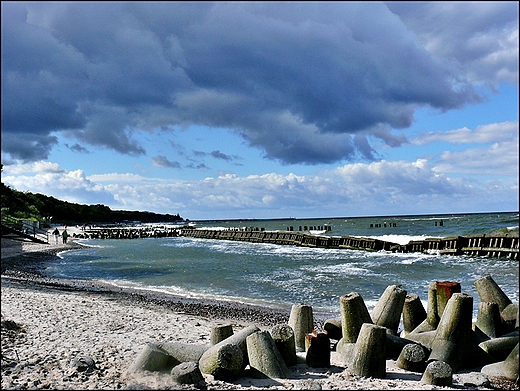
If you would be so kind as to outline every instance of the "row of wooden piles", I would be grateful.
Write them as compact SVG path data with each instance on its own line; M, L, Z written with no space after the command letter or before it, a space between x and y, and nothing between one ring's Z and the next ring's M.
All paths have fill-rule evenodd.
M472 256L504 257L512 259L518 259L519 247L519 238L517 234L488 235L484 234L441 238L427 238L423 240L415 240L403 245L373 238L345 236L321 236L292 231L266 231L262 229L247 230L231 229L220 230L170 227L166 226L155 226L151 227L96 228L73 234L73 238L92 239L125 239L171 237L183 236L199 238L256 242L309 247L347 249L370 251L388 251L405 253L414 252L430 253L437 252L441 254L458 255L464 254Z
M499 234L488 235L484 234L439 238L427 238L423 240L415 240L403 245L373 238L342 236L320 236L307 234L302 232L286 231L245 230L228 229L224 230L208 229L185 228L180 231L181 236L201 238L269 243L284 245L292 245L310 247L348 249L371 251L379 251L383 250L402 253L417 252L437 252L441 254L458 255L464 254L474 256L503 257L518 259L519 247L519 234Z
M165 226L152 226L148 227L107 227L86 229L82 232L72 234L74 238L87 239L127 239L148 238L171 237L179 237L180 231L177 227Z

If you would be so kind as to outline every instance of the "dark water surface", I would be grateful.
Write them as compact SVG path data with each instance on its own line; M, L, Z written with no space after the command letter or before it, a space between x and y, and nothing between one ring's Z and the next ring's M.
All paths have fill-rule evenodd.
M311 304L316 314L339 315L339 296L356 291L362 296L370 310L388 285L399 284L410 293L418 294L426 307L428 286L431 281L456 281L461 283L462 291L473 296L475 317L480 300L474 286L477 279L490 275L514 303L518 303L519 282L519 261L510 259L413 253L404 254L337 249L323 249L256 243L178 237L119 240L87 240L81 241L93 247L62 253L59 260L50 264L46 273L58 277L99 280L123 287L132 287L188 297L235 301L285 309L290 309L293 303ZM198 221L195 226L230 228L253 227L275 230L319 228L328 225L333 229L323 234L329 236L346 235L372 237L403 244L416 239L498 232L518 232L518 212L511 213L418 216L231 221Z

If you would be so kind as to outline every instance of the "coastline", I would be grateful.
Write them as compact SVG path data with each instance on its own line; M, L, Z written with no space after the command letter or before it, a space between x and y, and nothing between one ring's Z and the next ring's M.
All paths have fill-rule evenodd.
M8 239L2 239L2 285L7 284L46 287L50 289L95 293L101 296L110 296L118 300L132 302L137 305L162 306L190 315L203 316L214 319L227 320L239 320L249 323L257 323L264 326L270 326L288 321L289 312L270 308L234 302L219 302L214 300L182 297L176 295L131 288L120 288L103 282L77 279L60 279L48 277L44 274L45 262L56 257L60 252L83 248L85 247L73 239L65 245L47 245L25 242L17 249L13 251L11 246L7 244Z
M232 324L235 332L253 323L264 330L276 324L288 322L289 313L237 303L225 303L120 289L109 285L87 281L49 278L42 271L46 261L60 252L83 247L73 239L66 245L41 245L23 242L7 244L6 239L2 240L2 389L40 388L68 389L198 389L194 386L174 384L169 374L151 373L130 374L126 371L147 343L170 341L194 343L208 343L212 327L221 324ZM387 376L383 379L361 378L348 373L338 354L331 352L331 368L311 368L306 365L304 353L299 353L300 363L292 368L288 379L256 379L246 375L230 383L215 380L205 374L206 389L308 389L312 387L323 389L497 389L496 383L476 385L467 379L476 372L454 374L452 387L431 386L420 382L421 374L404 371L397 367L394 360L387 360ZM70 364L77 355L93 357L99 370L88 373L76 371ZM19 326L22 331L9 330L7 325Z

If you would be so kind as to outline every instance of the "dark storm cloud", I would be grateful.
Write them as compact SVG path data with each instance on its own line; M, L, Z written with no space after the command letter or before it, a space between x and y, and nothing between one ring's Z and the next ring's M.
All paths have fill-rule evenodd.
M17 158L28 160L35 159L15 141L22 132L39 148L34 154L43 159L52 147L51 132L66 130L83 142L111 148L121 153L144 154L145 150L132 139L132 132L174 126L200 125L231 128L255 147L263 149L266 157L286 163L322 163L362 157L372 159L375 153L365 136L378 137L390 146L400 145L403 136L394 136L390 130L408 128L418 107L431 107L442 111L460 108L479 99L468 79L470 60L458 63L424 49L416 35L384 3L217 3L167 2L145 3L21 3L2 3L2 150ZM495 25L493 18L482 18L477 31L482 34ZM410 14L401 5L398 13L408 20ZM479 8L476 4L463 11L470 15ZM455 34L450 37L455 48L460 38ZM500 4L513 12L518 6ZM468 25L464 40L473 30Z
M152 164L157 167L168 168L180 168L181 166L179 162L175 161L171 161L166 157L162 155L158 155L158 156L152 158Z
M72 145L66 144L65 144L67 148L68 148L73 151L81 153L89 153L89 150L85 148L77 143L76 143Z
M1 139L2 149L9 153L12 158L24 161L35 161L42 160L46 158L49 150L57 143L57 137L49 135L31 134L23 132L18 132L14 133L10 132L6 132L2 129ZM3 158L3 163L7 163L8 159Z
M466 68L469 77L474 81L489 85L500 82L513 83L518 83L518 18L519 6L518 2L480 2L476 3L468 2L449 3L443 2L399 2L395 3L387 2L389 9L398 15L407 26L416 33L418 37L428 50L438 56L448 59L453 59Z
M202 171L209 169L210 168L203 163L196 164L192 163L191 163L187 165L186 164L186 168L192 169L196 169Z
M212 157L223 160L228 161L232 161L233 159L232 157L226 154L225 154L218 150L215 150L210 153Z

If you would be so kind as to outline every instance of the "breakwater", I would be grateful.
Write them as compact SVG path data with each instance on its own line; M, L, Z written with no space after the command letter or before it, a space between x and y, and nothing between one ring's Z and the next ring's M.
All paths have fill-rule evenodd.
M490 235L482 234L441 238L427 238L423 240L411 241L404 245L373 238L345 236L325 236L313 235L302 232L288 231L267 231L261 228L235 229L228 229L222 230L214 229L180 228L180 236L210 239L230 240L267 243L312 247L346 249L372 251L386 251L407 253L412 252L419 252L432 253L437 252L441 254L460 255L464 254L473 256L504 257L518 260L519 244L519 234L496 234Z
M241 241L310 247L372 251L385 251L407 253L415 252L460 255L464 254L472 256L505 257L512 259L518 259L519 245L519 234L478 234L466 236L457 236L441 238L427 238L423 240L413 240L406 244L400 244L373 238L348 236L329 236L315 235L304 232L291 230L283 231L268 231L263 228L250 227L246 228L214 229L205 229L190 227L153 226L151 227L106 227L86 229L82 232L72 235L76 238L91 239L124 239L143 238L176 237L181 236L197 238Z
M86 239L125 239L148 238L171 237L176 237L180 235L179 227L165 226L159 226L133 227L99 227L85 228L81 232L73 234L73 238Z

